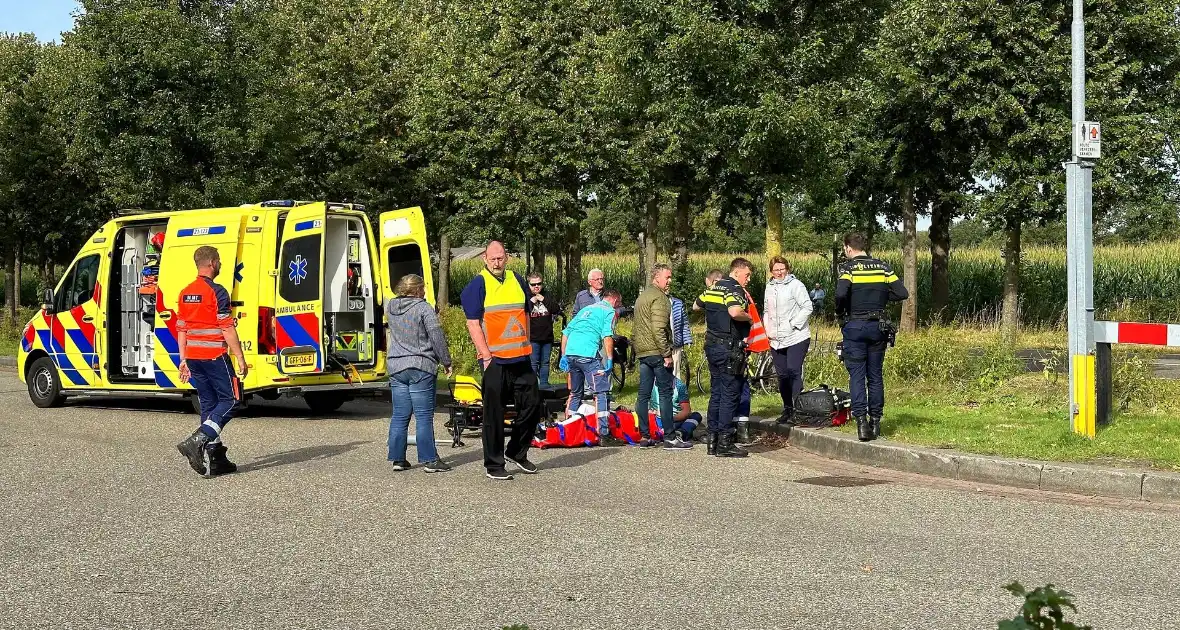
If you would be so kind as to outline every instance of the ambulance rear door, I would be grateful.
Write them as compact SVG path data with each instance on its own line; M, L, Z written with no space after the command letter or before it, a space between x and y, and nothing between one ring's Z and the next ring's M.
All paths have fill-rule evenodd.
M193 255L200 246L211 246L217 249L221 263L221 273L213 280L232 294L237 261L241 214L236 212L216 211L189 211L169 216L163 249L159 256L156 294L153 353L152 357L155 382L159 387L170 388L189 387L180 382L178 373L179 355L177 324L177 301L182 290L198 277Z
M293 208L288 214L283 225L277 274L276 308L275 328L279 370L286 375L318 374L324 371L323 322L323 266L326 207L322 202Z
M402 277L408 274L422 275L425 282L425 299L434 306L436 298L431 270L424 218L420 207L413 207L384 213L379 216L380 251L382 294L386 300L395 295L394 288Z

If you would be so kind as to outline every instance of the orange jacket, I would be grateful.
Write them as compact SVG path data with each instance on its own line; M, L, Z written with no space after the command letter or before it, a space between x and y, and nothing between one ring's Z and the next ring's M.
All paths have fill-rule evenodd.
M200 276L182 290L178 302L178 317L177 330L185 333L186 343L183 352L184 359L205 360L216 359L226 353L227 347L223 330L234 327L229 292L209 278Z

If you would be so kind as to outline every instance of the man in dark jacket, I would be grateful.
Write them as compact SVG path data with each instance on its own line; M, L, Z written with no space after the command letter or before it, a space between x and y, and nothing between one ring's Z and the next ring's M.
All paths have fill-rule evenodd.
M676 450L692 449L692 444L675 430L675 416L673 410L673 379L672 336L670 315L671 305L667 292L672 276L671 268L665 264L655 264L651 273L651 282L636 300L633 334L633 345L639 365L639 387L636 408L641 413L648 408L653 385L657 388L660 405L660 419L664 435L664 448ZM649 427L641 419L639 426L643 441L650 442Z

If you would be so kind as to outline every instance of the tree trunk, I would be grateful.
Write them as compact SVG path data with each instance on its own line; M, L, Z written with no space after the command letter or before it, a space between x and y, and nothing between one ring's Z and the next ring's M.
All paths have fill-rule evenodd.
M1019 327L1019 296L1021 248L1021 226L1019 222L1009 220L1006 231L1006 242L1004 250L1004 281L1001 326L1002 335L1006 343L1015 344Z
M917 215L913 189L909 184L902 186L901 195L901 207L903 227L902 239L903 243L903 281L906 288L909 292L909 297L902 305L900 328L902 332L913 333L917 328L917 305L918 301L917 283L916 221Z
M545 275L545 262L546 254L544 240L537 238L530 239L532 244L531 259L531 271L538 274Z
M567 293L572 304L573 298L581 288L583 278L582 265L582 243L580 235L580 223L575 223L567 229L567 241L569 246L567 264Z
M11 321L15 321L16 315L17 292L16 279L16 247L14 245L5 251L5 287L4 316Z
M954 212L954 204L940 199L933 204L931 218L931 226L929 232L931 260L931 320L944 323L950 320L949 300L950 286L949 266L950 236L950 228Z
M838 234L833 234L833 239L830 262L830 283L829 292L833 297L834 302L835 289L838 279L838 270L840 259L842 255L842 240Z
M674 256L673 265L677 267L686 264L688 260L688 243L690 236L690 212L692 199L687 192L683 191L678 195L674 231Z
M564 280L566 276L564 267L563 267L566 257L562 252L568 248L568 245L563 238L552 244L555 258L555 276L550 284L555 293L554 297L563 305L567 300L562 296L562 290L565 286Z
M657 262L658 252L657 248L659 221L659 198L652 198L647 202L645 210L645 226L641 251L640 284L641 289L646 286L648 274Z
M765 212L767 224L765 243L766 255L768 259L782 254L782 200L777 196L768 192L765 201Z
M56 285L53 260L49 253L43 251L41 265L41 279L40 288L42 295L46 289L54 289Z
M441 231L439 241L439 257L436 302L436 307L441 311L449 306L449 283L451 256L451 250L449 233L445 229Z
M23 284L23 247L21 243L15 244L15 274L15 286L16 290L14 296L16 306L19 307L22 305L21 301L22 295L21 295ZM17 314L13 311L14 316Z

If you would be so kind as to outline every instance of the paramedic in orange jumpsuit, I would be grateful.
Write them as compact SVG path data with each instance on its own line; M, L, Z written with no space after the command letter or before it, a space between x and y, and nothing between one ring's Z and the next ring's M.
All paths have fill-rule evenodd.
M191 383L197 392L200 405L200 425L192 435L177 445L178 450L186 457L194 470L207 478L236 471L236 466L227 459L221 435L241 394L240 379L235 374L226 349L232 351L239 367L241 378L245 378L248 369L236 331L229 293L214 281L222 268L219 254L215 247L201 246L193 254L199 276L181 292L178 301L178 342L180 355L179 374L181 382Z

